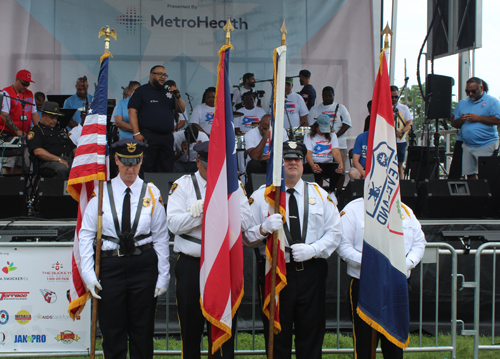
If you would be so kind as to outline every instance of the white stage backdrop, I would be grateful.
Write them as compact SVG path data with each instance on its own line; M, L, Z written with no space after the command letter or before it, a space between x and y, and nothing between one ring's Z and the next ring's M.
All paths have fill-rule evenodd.
M88 303L79 319L74 321L68 316L67 309L69 304L67 294L71 272L72 243L59 244L55 246L48 244L32 244L0 243L0 352L14 352L18 353L35 352L80 352L87 351L90 346L90 303Z
M288 32L288 76L297 76L301 68L310 69L312 83L318 94L317 103L321 102L321 91L324 86L333 86L336 94L335 101L345 104L351 114L354 125L347 136L355 136L361 132L366 113L366 102L371 99L375 77L374 54L374 29L379 21L377 8L374 15L372 1L362 0L211 0L3 0L0 14L1 56L0 88L12 85L17 70L25 68L31 71L35 83L29 89L50 94L74 94L76 78L86 75L90 84L95 84L99 69L99 60L104 48L103 40L97 38L100 27L108 25L117 31L118 41L111 40L111 52L114 56L110 64L109 81L110 98L121 99L121 86L126 86L131 79L146 83L153 65L160 64L165 66L170 79L176 81L184 97L186 92L195 97L192 106L200 104L203 91L208 87L216 85L217 52L224 41L223 27L229 15L235 28L231 38L234 49L231 53L230 79L234 87L245 72L253 72L258 80L272 79L272 53L274 48L280 45L280 29L285 18ZM269 99L270 83L264 82L255 88L266 91L264 107ZM294 91L301 91L299 81L295 78Z

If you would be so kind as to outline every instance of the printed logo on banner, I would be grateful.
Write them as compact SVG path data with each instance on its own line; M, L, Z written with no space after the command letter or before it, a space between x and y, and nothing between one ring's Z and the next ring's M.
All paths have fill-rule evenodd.
M20 310L15 316L15 320L20 324L24 325L30 322L32 318L30 313L29 312L25 310Z
M39 314L33 315L33 317L38 319L39 320L49 320L53 319L58 320L63 320L70 319L70 318L69 314L43 314L37 313Z
M121 25L125 25L127 34L134 33L136 32L137 28L144 24L145 20L143 16L137 14L136 8L133 6L128 6L125 15L118 16L116 19L116 22Z
M71 271L66 271L62 270L64 267L62 263L58 261L57 262L52 264L51 268L53 269L49 271L42 271L42 274L46 276L47 281L52 282L64 282L68 281L69 282L71 278Z
M7 266L6 266L2 268L2 272L6 273L7 274L17 269L17 267L15 267L13 262L11 262L7 261Z
M46 302L51 304L56 302L57 301L57 297L56 293L50 290L44 289L40 289L40 291L43 297Z
M67 330L65 330L55 337L56 341L60 341L65 344L70 344L74 341L79 341L77 340L81 339L79 336L71 331Z
M0 346L4 346L5 344L6 337L5 333L1 332L0 333Z
M0 292L0 301L5 300L27 300L28 294L31 292Z
M4 310L0 310L0 325L4 325L7 324L8 320L9 320L9 316L8 312Z
M15 338L14 343L45 343L46 341L46 335L42 335L36 334L38 335L15 335Z

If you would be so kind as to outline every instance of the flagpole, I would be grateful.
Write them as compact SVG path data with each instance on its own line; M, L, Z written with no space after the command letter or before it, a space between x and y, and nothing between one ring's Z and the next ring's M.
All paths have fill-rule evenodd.
M274 329L275 307L276 285L277 258L278 246L278 231L273 232L272 260L271 273L270 309L269 307L269 327L268 350L268 358L273 359L274 343ZM279 213L280 209L281 185L281 181L279 181L277 185L274 185L275 190L274 191L275 196L274 203L274 213ZM287 31L285 25L285 20L280 30L282 34L281 42L281 46L286 46L286 35ZM280 157L279 162L274 157L274 164L278 163L281 168L282 159ZM275 127L274 131L279 131L282 129L276 129ZM276 108L274 108L275 114L277 113ZM278 79L274 80L278 82Z
M101 246L102 246L102 222L103 190L103 180L99 180L98 209L98 221L96 238L95 259L95 268L94 268L97 280L99 282L100 274ZM97 328L97 321L98 299L93 297L92 315L91 338L90 359L94 359L95 357L96 334ZM107 25L105 29L103 26L99 32L98 38L104 35L105 37L105 54L110 54L109 48L110 36L116 41L117 39L116 32ZM98 288L94 289L98 294Z

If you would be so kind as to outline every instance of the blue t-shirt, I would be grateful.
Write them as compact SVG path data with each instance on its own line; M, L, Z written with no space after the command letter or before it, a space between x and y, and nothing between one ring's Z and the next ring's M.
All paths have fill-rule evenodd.
M366 131L357 136L353 149L353 154L356 154L361 156L359 160L360 165L364 168L366 167L366 156L367 152L368 136L369 132L367 131Z
M65 100L63 108L68 109L77 109L85 106L84 104L84 100L79 98L77 94L75 92L75 94ZM77 110L73 116L73 120L79 124L81 124L81 116L80 118L81 111ZM90 105L93 99L93 95L87 94L88 107L90 110Z
M493 125L487 125L479 122L465 121L461 128L462 137L464 144L472 148L479 148L487 146L498 140L497 126ZM463 113L471 113L486 117L494 116L500 119L500 101L494 97L485 93L478 101L473 101L469 98L460 101L456 107L454 113L455 120L456 119L460 118Z
M129 121L128 109L129 97L118 102L115 112L115 116L122 116L123 121L127 123L131 123ZM128 138L133 138L133 133L119 129L119 136L120 140Z
M315 105L316 97L316 92L314 88L311 84L309 84L304 86L300 93L306 103L308 110L309 110Z
M150 83L141 86L136 89L128 104L128 109L132 108L138 111L139 130L145 129L162 134L173 132L175 119L174 121L175 99L167 97L167 92L164 88L158 89L154 88Z

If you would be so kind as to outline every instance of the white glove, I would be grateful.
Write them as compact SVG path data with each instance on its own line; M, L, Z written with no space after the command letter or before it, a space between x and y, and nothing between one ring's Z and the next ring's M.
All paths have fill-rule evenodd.
M187 209L192 217L196 218L200 217L203 212L204 203L204 199L200 199L195 202Z
M406 263L407 271L410 271L415 268L415 264L410 259L406 258Z
M302 243L298 243L291 246L293 258L295 262L303 262L308 260L316 256L316 250L311 245Z
M102 287L98 281L93 281L87 284L86 283L87 288L91 293L93 297L97 299L101 299L101 298L96 292L95 288L99 289L97 290L102 290Z
M262 225L262 228L264 232L271 233L276 231L282 228L283 224L282 215L278 213L279 214L274 214L270 215Z
M166 293L167 289L167 288L160 287L156 287L155 290L154 298L155 296L155 298L160 296Z

